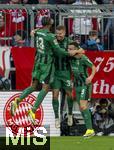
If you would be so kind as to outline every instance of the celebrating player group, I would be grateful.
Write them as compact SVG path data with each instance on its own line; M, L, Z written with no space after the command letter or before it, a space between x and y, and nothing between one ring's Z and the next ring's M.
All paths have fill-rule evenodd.
M38 108L42 102L51 87L53 96L52 99L52 104L55 116L55 127L60 128L59 104L58 98L59 96L59 92L62 88L65 91L68 105L68 126L72 126L73 122L72 113L73 104L72 95L71 73L73 74L74 78L73 82L74 82L75 89L76 93L76 100L78 104L86 126L86 132L83 137L95 136L95 133L92 127L91 115L88 108L88 101L89 101L91 97L92 87L92 80L96 72L96 69L94 65L85 54L84 49L80 48L79 44L69 38L65 36L66 32L64 26L60 25L56 27L56 34L52 34L50 31L51 26L52 28L53 21L51 18L47 17L43 17L42 20L43 29L38 29L32 30L31 35L32 37L33 35L35 40L36 54L34 64L34 68L32 74L32 84L22 92L22 94L12 102L11 107L11 112L12 116L14 116L17 108L18 108L20 102L31 93L37 90L38 85L42 83L42 88L38 95L35 103L31 110L28 111L28 116L31 120L32 123L35 124L35 113ZM91 72L92 73L88 74L87 69L91 67Z

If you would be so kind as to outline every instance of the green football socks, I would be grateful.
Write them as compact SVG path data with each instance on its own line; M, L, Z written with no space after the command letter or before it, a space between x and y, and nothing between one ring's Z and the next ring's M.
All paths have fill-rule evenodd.
M35 103L32 109L33 112L35 113L38 108L42 102L44 98L48 92L43 89L42 89L38 95Z
M53 111L54 109L55 118L59 118L59 103L58 99L53 99L52 101Z
M73 103L73 101L71 97L67 97L68 109L68 114L71 115L72 115Z
M31 87L26 88L20 96L18 100L17 99L17 103L21 102L22 100L34 91L35 91L33 87L29 86Z
M86 109L82 111L82 115L84 119L85 123L87 129L92 129L92 125L91 114L89 110L90 109Z

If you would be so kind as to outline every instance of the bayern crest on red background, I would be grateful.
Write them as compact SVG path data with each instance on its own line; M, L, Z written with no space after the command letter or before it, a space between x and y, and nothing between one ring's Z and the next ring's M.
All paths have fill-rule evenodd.
M36 119L35 120L35 124L34 126L28 116L28 111L33 107L35 100L36 102L36 98L35 96L31 94L27 97L21 102L20 103L17 109L16 110L15 114L13 117L10 112L11 106L11 102L15 100L14 99L20 96L20 93L16 94L13 95L13 96L9 98L4 108L4 114L3 112L4 118L4 119L6 127L8 127L12 132L12 134L13 132L16 136L19 130L19 128L24 128L24 135L28 134L27 133L27 127L30 127L30 132L32 135L35 128L35 126L40 127L42 124L44 114L43 112L43 108L40 104L40 106L37 110L35 114Z

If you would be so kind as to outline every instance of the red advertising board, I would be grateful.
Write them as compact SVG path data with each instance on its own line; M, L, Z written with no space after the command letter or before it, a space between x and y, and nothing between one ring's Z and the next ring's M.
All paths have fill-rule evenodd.
M97 69L97 72L93 80L93 93L92 97L97 98L101 98L105 97L110 98L114 98L114 52L87 52L86 54L95 65Z

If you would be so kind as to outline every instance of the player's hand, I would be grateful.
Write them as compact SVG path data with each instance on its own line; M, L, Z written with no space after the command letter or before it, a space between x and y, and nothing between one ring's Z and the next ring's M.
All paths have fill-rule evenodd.
M77 51L76 49L77 53L78 54L85 54L85 50L83 48L79 48Z
M92 76L88 76L90 77L86 78L86 83L87 85L92 82L93 77Z
M33 38L34 37L35 31L36 30L32 30L30 34Z
M39 29L33 29L30 34L33 38L34 37L35 31Z
M76 52L75 50L71 50L70 52L69 50L69 55L71 56L75 56Z

